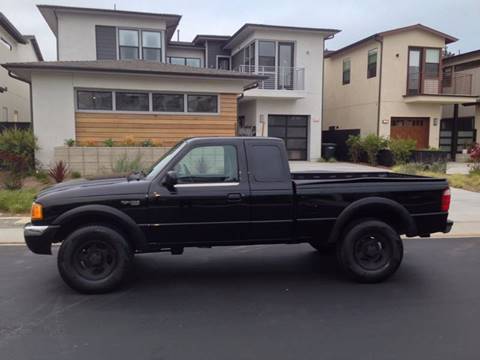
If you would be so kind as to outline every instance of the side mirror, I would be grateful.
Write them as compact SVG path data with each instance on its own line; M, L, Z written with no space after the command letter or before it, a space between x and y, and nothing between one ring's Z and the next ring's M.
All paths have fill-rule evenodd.
M175 171L168 171L168 172L164 180L164 185L168 188L172 189L178 183L177 174Z

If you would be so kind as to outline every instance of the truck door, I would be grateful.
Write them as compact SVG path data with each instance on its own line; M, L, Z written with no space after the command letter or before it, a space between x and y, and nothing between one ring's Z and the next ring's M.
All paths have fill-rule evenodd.
M182 157L171 166L170 170L176 171L177 183L173 188L169 189L163 185L161 181L151 186L150 203L150 237L159 242L208 243L226 243L246 239L248 234L249 212L248 198L249 194L249 188L245 163L245 150L241 141L231 141L223 143L216 141L206 140L204 144L197 142L188 149Z
M250 187L251 221L249 233L249 238L261 242L268 240L290 240L293 236L293 187L284 144L280 139L260 141L256 140L245 140Z

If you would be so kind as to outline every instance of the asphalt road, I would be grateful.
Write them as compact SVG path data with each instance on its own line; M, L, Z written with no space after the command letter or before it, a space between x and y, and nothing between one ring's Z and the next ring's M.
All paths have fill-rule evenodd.
M405 242L405 261L397 274L384 284L364 285L348 282L337 270L334 259L318 255L306 245L263 246L207 249L187 249L183 257L164 254L141 255L137 257L133 276L122 290L112 294L91 296L77 294L64 285L57 274L55 257L32 255L22 246L0 246L0 359L10 360L25 359L209 359L296 359L382 359L480 359L479 335L480 331L480 239L410 239Z

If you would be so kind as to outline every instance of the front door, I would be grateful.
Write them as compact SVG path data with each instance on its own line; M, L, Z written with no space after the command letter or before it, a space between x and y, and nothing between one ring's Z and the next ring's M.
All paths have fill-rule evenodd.
M166 243L173 243L180 241L195 244L225 243L246 238L250 214L248 202L249 190L247 173L238 160L239 156L244 157L244 149L242 141L234 145L213 145L198 146L190 150L181 157L172 168L177 174L178 184L168 190L160 181L152 186L150 197L150 238L157 242Z
M416 149L425 149L429 147L429 118L396 117L392 117L391 122L391 131L390 136L391 138L412 139L416 141Z
M308 116L288 115L268 115L268 135L272 137L277 137L284 140L289 160L307 160L308 134Z

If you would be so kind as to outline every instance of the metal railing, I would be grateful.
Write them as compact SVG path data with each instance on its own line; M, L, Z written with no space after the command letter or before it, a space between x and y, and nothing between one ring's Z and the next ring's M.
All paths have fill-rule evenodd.
M433 78L423 73L420 72L416 73L410 73L408 77L407 88L407 95L472 95L472 74L455 74L448 78Z
M270 90L304 90L305 72L305 68L293 67L286 67L245 65L241 65L234 70L245 73L267 76L268 78L259 82L258 88Z

